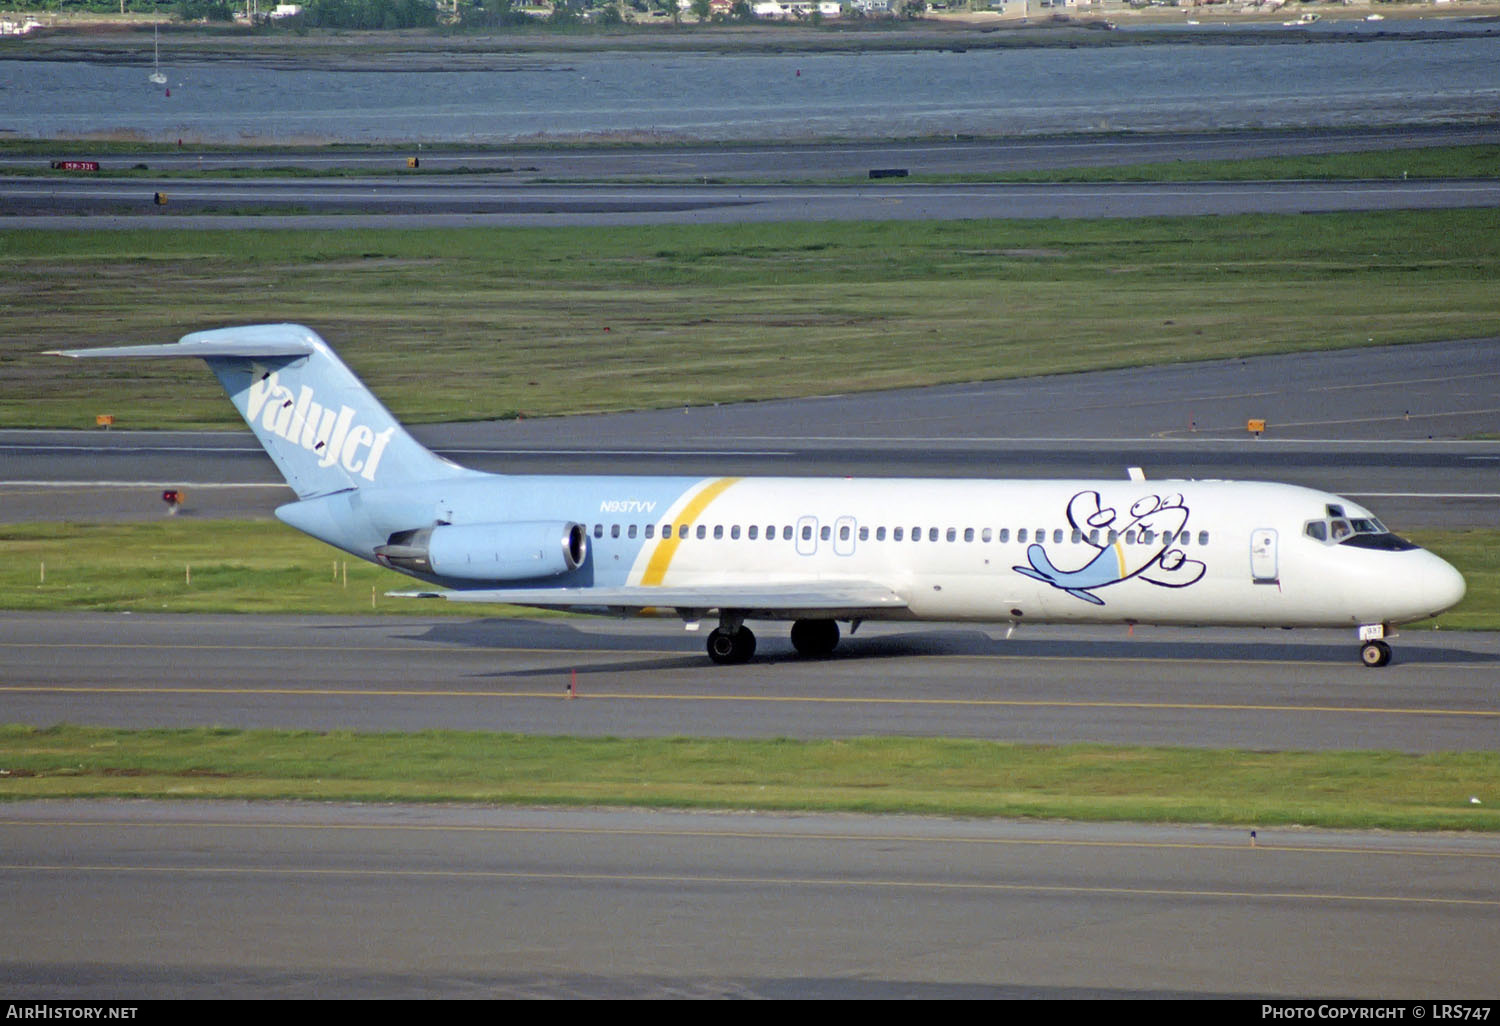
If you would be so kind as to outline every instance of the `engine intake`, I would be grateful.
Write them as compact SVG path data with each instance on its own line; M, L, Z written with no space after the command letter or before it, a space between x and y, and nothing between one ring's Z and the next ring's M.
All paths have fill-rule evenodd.
M380 564L402 571L471 581L502 582L555 576L575 570L585 562L588 552L587 532L581 524L566 522L514 522L481 524L443 525L393 533L386 544L375 548L374 553Z

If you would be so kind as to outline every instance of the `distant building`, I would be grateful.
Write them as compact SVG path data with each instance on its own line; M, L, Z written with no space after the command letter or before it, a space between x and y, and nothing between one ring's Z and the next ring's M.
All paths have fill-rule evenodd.
M299 4L291 4L279 3L269 16L272 19L283 19L297 16L303 13L303 6Z

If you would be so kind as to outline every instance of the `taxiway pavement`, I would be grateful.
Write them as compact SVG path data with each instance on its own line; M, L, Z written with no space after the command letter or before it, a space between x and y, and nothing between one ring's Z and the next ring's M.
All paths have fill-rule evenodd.
M7 895L6 928L26 943L5 946L0 963L8 999L553 997L968 998L1189 997L1452 999L1492 997L1500 929L1500 854L1488 838L1262 829L1254 843L1245 829L961 821L930 818L312 805L76 802L7 804L0 819L0 883Z

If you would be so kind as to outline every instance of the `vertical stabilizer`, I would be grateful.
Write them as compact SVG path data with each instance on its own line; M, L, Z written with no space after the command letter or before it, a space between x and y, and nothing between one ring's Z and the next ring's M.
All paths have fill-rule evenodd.
M389 485L453 477L468 473L418 444L313 330L294 324L269 324L218 329L187 334L176 344L73 350L56 354L74 357L199 357L206 361L253 432L300 500L371 485Z

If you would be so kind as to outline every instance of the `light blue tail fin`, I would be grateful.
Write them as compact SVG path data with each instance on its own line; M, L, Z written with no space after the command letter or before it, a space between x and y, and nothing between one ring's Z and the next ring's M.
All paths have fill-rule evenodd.
M268 324L218 329L187 334L178 343L65 351L57 354L73 357L198 357L205 360L300 500L372 485L391 485L448 478L468 473L418 444L313 330L294 324Z

